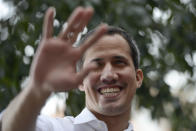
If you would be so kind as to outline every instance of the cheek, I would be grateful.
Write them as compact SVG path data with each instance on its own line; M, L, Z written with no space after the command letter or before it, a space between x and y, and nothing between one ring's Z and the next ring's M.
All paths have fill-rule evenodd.
M125 69L120 71L120 73L121 77L125 80L128 80L130 82L136 81L136 75L135 71L129 68L127 68Z

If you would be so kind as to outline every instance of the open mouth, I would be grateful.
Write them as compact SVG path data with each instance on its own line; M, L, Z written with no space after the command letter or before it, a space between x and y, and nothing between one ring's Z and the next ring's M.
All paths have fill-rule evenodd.
M98 91L101 95L103 95L107 97L113 97L118 95L122 89L121 87L106 87L102 88L99 88Z

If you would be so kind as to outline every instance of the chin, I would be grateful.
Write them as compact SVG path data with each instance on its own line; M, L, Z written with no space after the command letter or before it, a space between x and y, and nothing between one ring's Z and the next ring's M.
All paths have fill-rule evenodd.
M126 107L105 107L103 108L102 109L102 113L101 114L108 116L115 116L120 115L126 112L127 112L127 111Z

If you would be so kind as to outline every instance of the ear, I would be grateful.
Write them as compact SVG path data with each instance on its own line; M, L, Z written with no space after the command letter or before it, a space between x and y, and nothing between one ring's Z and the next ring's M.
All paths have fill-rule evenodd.
M84 91L84 87L83 84L80 84L79 86L79 90L82 91Z
M136 78L137 84L137 88L141 87L143 80L143 73L141 69L137 69L136 72Z

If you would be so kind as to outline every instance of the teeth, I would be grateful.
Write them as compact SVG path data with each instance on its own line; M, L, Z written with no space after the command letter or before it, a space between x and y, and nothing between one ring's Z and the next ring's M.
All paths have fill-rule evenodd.
M101 89L101 93L103 94L107 94L119 92L121 90L118 88L104 88L106 89Z

